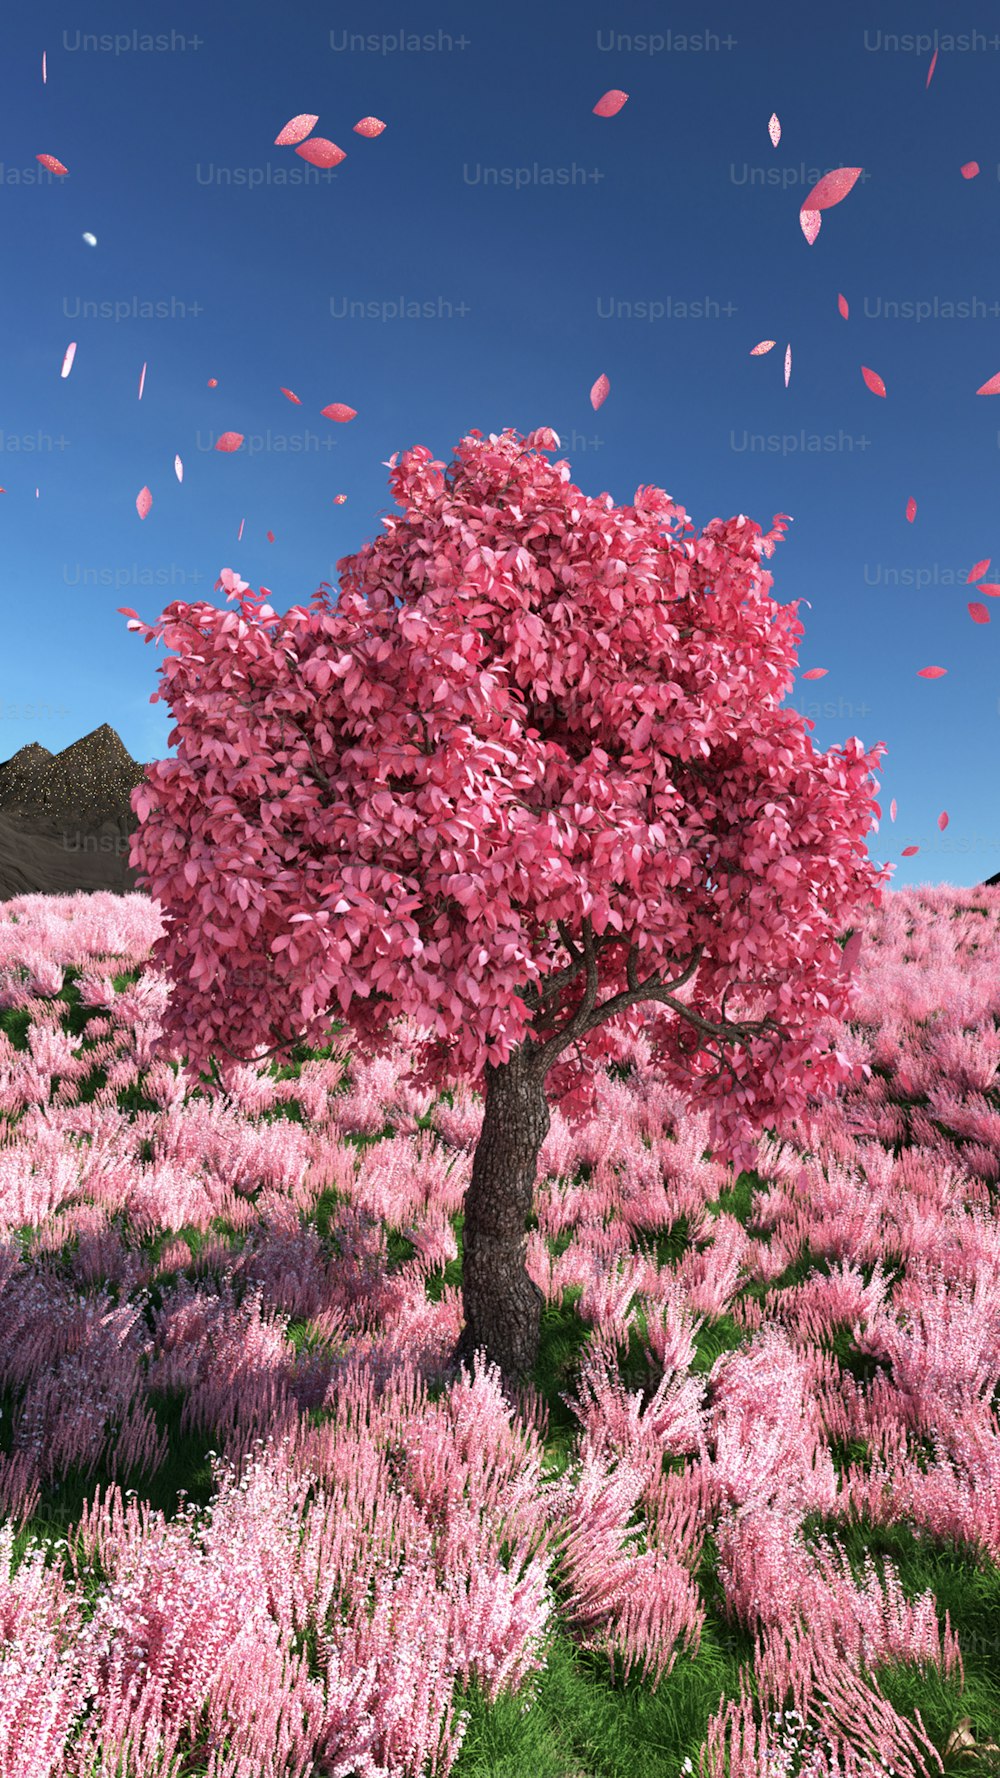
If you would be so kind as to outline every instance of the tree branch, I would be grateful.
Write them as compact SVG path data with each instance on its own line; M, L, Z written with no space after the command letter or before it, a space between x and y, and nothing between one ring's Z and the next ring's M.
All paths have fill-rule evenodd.
M588 962L588 986L580 1005L565 1026L541 1044L532 1060L534 1065L544 1074L567 1045L578 1041L598 1025L643 1002L654 1001L666 1005L703 1038L716 1040L720 1047L714 1052L707 1043L701 1046L720 1060L720 1069L704 1083L717 1081L728 1071L735 1086L735 1072L732 1061L723 1055L722 1046L742 1042L771 1031L781 1042L789 1035L770 1015L761 1020L732 1021L723 1016L717 1021L707 1019L674 997L673 991L691 978L703 954L704 946L697 946L681 975L666 983L659 981L659 969L643 983L637 983L636 962L637 948L631 944L627 966L629 987L608 999L596 1005L596 962L591 941L591 958Z

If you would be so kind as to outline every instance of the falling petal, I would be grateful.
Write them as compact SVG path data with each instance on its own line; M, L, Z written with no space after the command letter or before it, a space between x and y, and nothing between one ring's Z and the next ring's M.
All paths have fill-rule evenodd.
M992 597L1000 597L1000 583L989 583L983 580L977 587L978 591Z
M910 857L916 855L919 851L919 846L911 846L903 849L901 856L904 857Z
M40 496L40 490L36 485L35 494L37 500Z
M1000 394L1000 372L998 372L975 392L979 395L987 395Z
M802 678L810 680L814 680L827 675L829 669L818 668L814 668L803 673Z
M859 930L855 930L845 946L841 958L841 972L846 973L853 969L857 961L862 944L862 934Z
M207 386L214 389L218 386L218 380L214 378L210 378L208 381Z
M341 504L345 503L347 498L346 494L340 493L333 497L334 503Z
M967 585L976 581L985 573L989 566L990 558L986 558L974 565L967 578Z
M925 85L925 90L929 87L936 65L939 50L935 49L932 56L927 75Z
M65 165L54 156L47 154L38 154L35 158L48 170L54 174L59 175L65 175L69 172Z
M847 167L834 169L823 176L815 185L802 206L802 211L820 211L838 204L850 193L864 169Z
M968 180L976 177L980 171L979 163L973 160L962 165L960 170L963 177Z
M138 394L138 399L142 399L147 366L146 362L144 362L142 368L139 381Z
M344 423L349 421L356 417L356 410L343 403L333 403L321 410L323 416L333 421Z
M906 518L908 522L912 523L915 518L917 510L917 504L914 498L910 497L907 501L906 508Z
M596 412L607 398L610 391L610 382L606 375L602 373L595 382L590 391L590 400L592 407Z
M872 393L883 398L886 396L886 389L882 378L874 371L862 366L862 375L866 385Z
M97 240L96 236L89 232L85 232L82 237L83 241L92 247L97 245Z
M945 675L948 670L938 666L932 666L919 670L918 676L930 679L936 679Z
M183 465L181 457L175 454L174 465L175 474L179 483L183 483Z
M762 355L774 348L776 342L772 340L763 340L750 350L750 355Z
M218 438L215 448L219 451L226 452L233 452L239 449L244 441L244 435L234 431L227 431Z
M301 405L300 398L289 389L281 387L281 393L286 396L287 399L296 404Z
M301 114L289 120L274 141L276 146L294 145L302 142L310 133L318 121L318 115Z
M143 486L136 498L136 509L141 520L145 519L149 512L153 503L151 493L148 487Z
M938 826L940 831L944 831L947 827L949 823L949 817L947 812L943 811L938 818Z
M787 344L784 362L784 378L785 386L788 387L790 378L792 354L790 344Z
M897 803L896 799L893 799L890 805L890 818L893 823L895 822L897 813Z
M267 540L268 542L273 544L275 540L273 532L269 530L266 534Z
M361 119L353 127L354 132L366 138L374 138L381 134L386 128L385 123L375 117L368 116Z
M295 152L312 165L325 169L335 167L346 159L346 153L330 140L315 136L295 149Z
M245 524L245 519L241 519L238 533L237 542L241 541Z
M68 346L65 353L60 374L62 378L68 377L72 368L77 348L77 342L71 342Z
M627 101L629 95L618 89L611 89L605 92L593 108L593 113L602 118L614 116L621 110Z
M990 622L990 617L986 607L982 604L977 602L969 602L968 609L973 622L980 624L986 624Z
M42 74L43 84L47 82L47 63L46 52L42 51Z
M843 294L838 294L838 308L841 316L846 320L849 315L849 308L847 300Z
M800 225L808 244L812 246L819 235L822 220L821 212L817 210L801 209L799 216Z
M781 125L776 113L772 113L771 117L768 124L768 131L772 145L777 148L781 135Z

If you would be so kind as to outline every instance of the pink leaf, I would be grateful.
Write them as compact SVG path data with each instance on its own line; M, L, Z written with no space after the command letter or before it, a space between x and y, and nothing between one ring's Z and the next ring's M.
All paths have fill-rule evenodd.
M948 670L938 666L930 666L918 671L918 676L928 679L936 679L945 675Z
M293 403L301 405L300 398L289 389L282 386L280 392Z
M996 597L1000 596L1000 583L991 583L983 581L978 584L977 590L991 597Z
M346 502L347 498L346 494L342 493L338 493L333 498L335 504L342 504Z
M815 668L807 671L801 676L805 679L812 680L826 676L829 670L820 668Z
M218 379L214 378L210 378L208 381L207 386L213 389L218 387Z
M838 308L841 316L846 320L849 315L849 307L847 299L843 294L838 294Z
M313 137L295 149L296 153L311 164L320 168L333 168L346 159L346 153L330 140L319 137Z
M768 133L773 146L777 148L781 135L781 127L780 122L776 114L772 113L771 117L768 124Z
M299 114L288 122L275 139L275 146L282 146L298 144L308 137L318 121L318 116L309 114Z
M787 344L784 362L784 378L785 386L788 387L790 378L792 357L791 348L790 344Z
M762 355L774 348L776 342L772 340L763 340L750 350L750 355Z
M936 65L939 51L935 49L932 56L927 75L925 85L925 90L929 87Z
M70 373L74 361L77 348L77 342L71 342L66 349L60 373L62 378L66 378Z
M227 431L221 435L216 442L216 450L228 453L238 450L244 441L244 435L234 431Z
M799 215L800 226L808 244L813 245L820 231L822 218L820 210L801 209Z
M990 622L990 616L986 607L982 604L978 602L969 602L968 609L973 621L978 624L986 624Z
M821 211L842 202L853 188L863 169L859 167L834 169L823 176L815 185L802 206L802 211Z
M595 411L600 408L610 392L610 382L606 375L602 373L595 382L590 391L590 399L592 407Z
M911 846L903 849L901 856L904 857L910 857L916 855L919 851L919 846Z
M153 504L152 496L149 488L144 486L136 497L136 509L141 520L145 519Z
M979 163L973 160L962 165L960 170L963 178L969 180L977 176L980 171Z
M54 156L47 154L38 154L35 158L48 170L54 174L62 176L68 173L66 166Z
M844 947L841 957L841 973L847 973L853 969L856 964L862 945L862 934L860 930L855 930Z
M893 823L895 822L897 813L897 803L896 799L893 799L890 805L890 818Z
M272 544L273 544L275 540L273 532L269 530L266 534L267 541Z
M245 524L245 519L241 519L237 538L237 542L241 541Z
M381 134L386 128L385 123L375 117L367 116L361 119L353 127L354 132L366 138L374 138Z
M629 95L618 89L609 89L599 100L593 108L593 114L602 117L610 117L616 115L626 103Z
M989 395L1000 394L1000 372L998 372L975 392L979 395Z
M324 417L336 422L345 423L356 417L356 410L343 403L333 403L321 410Z
M938 818L938 826L940 831L944 831L947 827L949 823L949 817L947 812L942 812Z
M989 566L990 558L986 558L974 565L967 578L967 585L976 581L985 573Z
M906 518L908 522L912 523L915 518L917 510L917 504L914 498L910 497L907 501L906 508Z
M866 385L872 393L883 398L886 396L886 389L882 378L874 371L862 365L862 375Z

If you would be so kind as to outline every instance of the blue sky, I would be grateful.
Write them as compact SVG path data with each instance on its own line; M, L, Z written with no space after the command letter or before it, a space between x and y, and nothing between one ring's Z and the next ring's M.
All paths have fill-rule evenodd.
M993 622L973 624L965 575L983 557L1000 581L1000 400L974 394L1000 367L1000 121L995 104L1000 38L995 9L792 5L672 9L642 4L543 8L514 2L501 8L375 6L218 9L102 6L87 16L60 5L13 10L0 54L0 173L5 275L0 286L0 516L5 646L0 664L0 759L34 739L55 751L107 720L139 760L168 755L169 711L149 701L168 651L128 632L119 605L153 623L171 599L226 601L213 584L225 565L270 588L277 611L307 601L338 560L377 534L390 501L383 458L419 443L446 460L467 430L555 426L581 488L628 502L641 482L662 485L698 525L744 511L768 528L776 511L795 519L772 563L778 600L809 599L799 666L829 669L788 700L816 720L814 746L884 740L882 830L869 842L873 858L897 862L894 884L978 882L999 869L1000 601L984 600ZM807 246L797 211L819 173L847 164L865 173ZM333 174L317 174L273 137L300 111L348 153ZM601 120L591 108L610 87L630 94L619 115ZM348 426L320 417L334 400L358 409ZM595 415L588 391L603 371L612 393ZM70 168L64 179L43 173L35 157L44 151ZM214 451L219 432L247 435L239 454ZM375 141L352 133L372 113L388 125ZM864 387L862 364L883 376L885 401ZM145 483L155 503L142 523L134 499ZM59 370L69 341L78 351L68 379ZM772 111L783 127L776 150L766 132Z

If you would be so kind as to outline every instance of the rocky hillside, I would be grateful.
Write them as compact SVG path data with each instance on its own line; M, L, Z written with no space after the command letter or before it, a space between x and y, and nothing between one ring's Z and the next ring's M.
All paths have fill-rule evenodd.
M130 806L130 793L145 777L146 765L133 760L114 729L104 724L56 754L33 741L0 765L0 902L28 893L69 894L103 889L125 894L136 889L136 875L128 864L128 839L139 823Z

